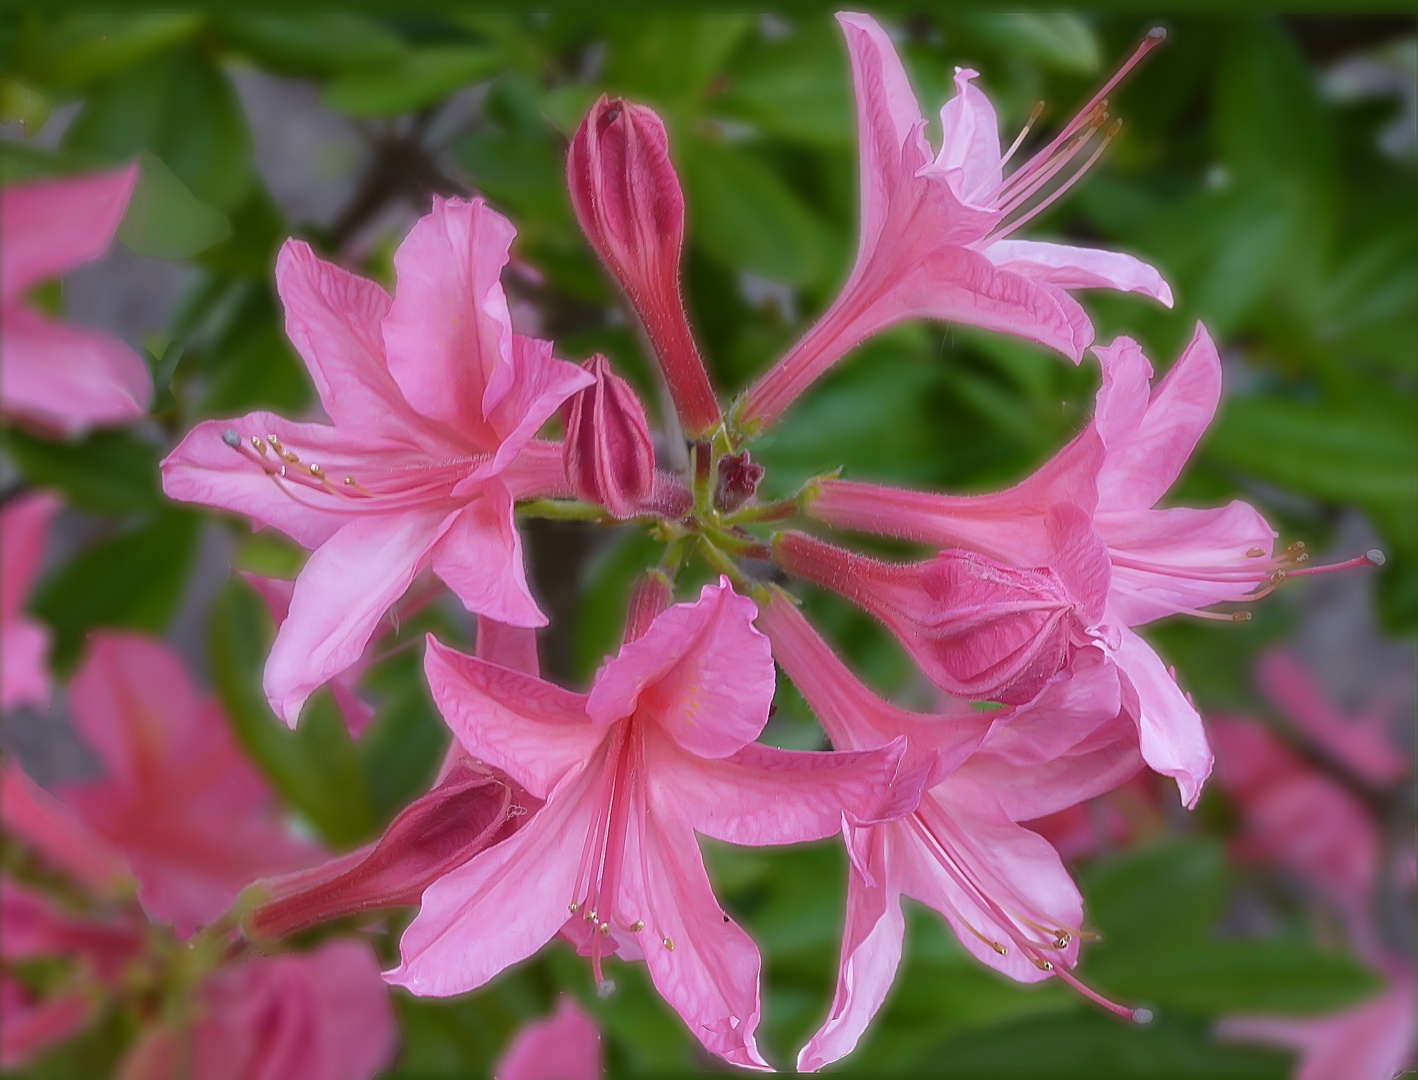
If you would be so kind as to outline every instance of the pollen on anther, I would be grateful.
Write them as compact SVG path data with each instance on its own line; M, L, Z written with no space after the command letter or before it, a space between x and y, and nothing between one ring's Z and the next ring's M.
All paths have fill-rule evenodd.
M608 923L603 922L599 924L598 931L603 936L609 935L610 927Z
M675 945L672 939L668 937L663 937L662 942L665 949L672 952L674 951Z
M568 906L570 913L574 914L579 911L579 903L575 902L571 902Z
M644 929L645 924L643 920L639 920L637 919L629 928L631 932L635 932L637 933Z
M250 440L252 447L264 456L266 452L266 446L264 442L259 436L253 435Z
M1007 947L1001 943L992 941L989 943L991 947L997 954L1002 956L1007 954Z
M1264 548L1260 547L1253 547L1247 550L1246 555L1249 558L1260 558L1264 557L1266 553Z
M1231 620L1239 622L1249 622L1252 618L1252 613L1248 611L1236 611L1231 616Z
M325 474L323 468L319 465L311 462L307 467L311 475L318 479L323 479Z
M1065 931L1057 931L1054 943L1054 947L1061 950L1066 949L1071 941L1071 935Z
M343 479L344 485L349 486L353 486L356 482L354 477L351 475L346 475Z
M232 448L239 448L241 440L239 435L234 429L228 428L222 432L222 439L225 444Z
M1040 970L1048 971L1053 969L1053 965L1051 961L1041 958L1033 958L1033 961Z

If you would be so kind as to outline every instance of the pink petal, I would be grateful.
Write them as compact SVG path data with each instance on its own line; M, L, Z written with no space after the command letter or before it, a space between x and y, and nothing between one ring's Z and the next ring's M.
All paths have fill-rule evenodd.
M572 772L585 765L603 739L603 734L586 719L585 698L528 674L461 654L430 638L425 656L425 671L433 698L451 731L471 756L507 773L536 798L545 800Z
M1199 715L1154 651L1138 636L1129 630L1122 630L1120 645L1111 653L1124 679L1124 707L1133 714L1138 727L1142 756L1152 770L1176 778L1184 805L1194 807L1212 767L1213 758Z
M440 538L432 549L431 560L434 573L457 594L468 611L515 626L532 627L547 626L547 620L537 606L526 581L521 542L516 526L513 500L506 487L495 479L479 484L469 501L445 523Z
M1034 280L1045 281L1065 289L1090 288L1106 288L1143 294L1157 300L1170 308L1174 302L1170 288L1155 268L1125 253L1036 241L1006 239L993 242L982 249L982 253L998 267Z
M825 838L841 831L844 821L869 822L898 817L914 809L924 775L898 779L898 771L907 743L900 738L879 750L824 752L787 751L751 742L728 758L709 760L691 756L667 740L657 747L652 769L654 784L677 802L680 813L697 832L734 844L757 846L796 843Z
M851 860L839 976L829 1018L801 1051L796 1064L799 1072L813 1072L851 1053L885 1000L900 962L905 927L899 892L887 885L890 829L848 829L848 843L862 850ZM870 868L869 878L859 867L861 863Z
M1015 767L1043 765L1068 752L1118 715L1121 707L1121 690L1116 666L1105 657L1099 648L1078 649L1068 666L1052 678L1034 699L1013 708L1001 711L979 750Z
M42 624L21 616L15 618L0 626L0 710L7 711L22 704L28 704L35 708L47 709L51 701L52 687L46 663L50 642L49 630Z
M1127 626L1137 626L1169 615L1196 611L1216 603L1242 601L1267 582L1273 566L1268 559L1276 533L1260 514L1247 503L1236 501L1217 509L1184 508L1123 510L1098 514L1095 525L1107 542L1113 557L1112 592L1109 598L1109 617Z
M123 342L100 332L57 322L18 306L7 306L3 311L3 328L0 332L0 348L6 360L0 371L0 407L7 416L28 420L38 427L72 435L92 426L127 422L144 415L152 389L151 375L141 358Z
M563 993L555 1017L528 1024L517 1033L493 1072L493 1080L595 1080L600 1075L601 1039L599 1030L592 1019L576 1005L573 999Z
M116 892L132 878L121 854L80 820L71 809L34 783L14 761L0 762L0 819L7 833L22 840L40 854L82 884L101 893Z
M57 495L44 492L30 492L11 499L0 510L0 534L3 538L3 545L0 549L0 621L8 622L22 612L26 597L43 563L51 521L63 504Z
M83 1029L93 1018L96 1010L92 997L81 989L64 991L43 1001L31 1001L28 993L17 980L7 973L0 973L0 1006L6 1021L0 1029L0 1069L20 1069L36 1055L50 1047L66 1041Z
M717 585L704 585L699 601L675 605L657 617L643 636L625 646L599 670L587 702L587 714L602 728L639 710L654 720L680 745L694 755L707 758L725 758L757 738L767 720L776 680L768 641L752 624L757 611L753 601L736 594L725 578Z
M84 973L109 983L117 979L143 949L142 926L132 921L72 914L55 906L47 895L6 878L0 878L0 957L10 963L45 957L66 957L83 968Z
M540 668L535 629L512 626L481 616L477 620L476 652L478 657L490 663L534 676L540 675Z
M1117 433L1104 429L1109 454L1099 478L1100 510L1149 508L1172 486L1215 413L1221 393L1221 365L1216 347L1202 324L1198 323L1192 340L1148 400L1144 395L1146 375L1139 375L1145 368L1150 375L1150 366L1134 341L1123 337L1106 349L1095 350L1103 361L1106 385L1100 391L1100 413L1110 377L1128 399L1127 411L1144 410L1134 427L1120 424Z
M338 427L379 439L408 440L426 424L405 401L385 362L381 323L390 310L391 299L378 284L318 258L307 243L291 239L283 245L276 263L277 287L286 309L286 334L305 361L327 414Z
M943 106L940 114L943 139L941 151L935 163L938 168L959 171L961 182L958 189L962 198L971 203L986 203L1001 181L1001 156L997 116L988 99L972 82L979 74L971 69L957 69L954 77L956 95Z
M551 798L516 833L426 888L420 911L401 939L401 966L384 974L387 981L420 995L447 996L478 988L506 968L532 955L556 934L569 919L568 905L573 901L578 865L592 825L592 804L587 791L597 779L596 770L589 769L564 776Z
M499 275L507 262L515 228L480 199L467 200L436 198L431 213L419 220L402 243L394 259L399 285L383 327L388 367L408 402L421 414L459 432L472 446L495 452L500 441L488 423L491 410L513 384L512 327Z
M33 284L99 258L107 251L126 210L139 174L137 165L68 179L35 181L7 186L0 194L0 292L6 302Z
M329 941L312 952L284 958L287 962L301 964L322 1021L328 1031L333 1075L339 1080L359 1080L381 1071L391 1063L398 1043L398 1029L392 1004L374 953L366 943L348 940Z
M709 1051L742 1068L769 1070L756 1045L755 1034L761 1011L759 992L760 955L751 938L723 912L712 891L693 832L680 821L675 794L661 787L652 787L653 808L646 821L643 864L649 879L640 882L649 924L639 935L652 981L662 997L680 1014L690 1031Z
M1108 457L1121 453L1136 438L1149 406L1152 366L1135 340L1121 336L1110 345L1093 348L1102 366L1102 381L1097 394L1093 424L1103 440L1107 453L1103 467L1106 471ZM1100 503L1103 489L1100 475ZM1116 494L1111 487L1108 494Z
M228 430L246 442L273 434L286 446L299 448L302 459L328 466L329 476L341 476L340 465L371 464L371 446L357 442L324 424L294 423L266 412L256 412L234 420L207 420L195 426L161 464L164 492L173 500L200 504L250 516L259 524L275 527L309 550L320 547L351 519L350 511L333 496L323 500L311 489L279 486L260 466L223 441ZM356 474L365 471L356 466L346 470Z
M591 384L592 376L576 365L552 358L552 342L515 335L512 340L512 375L506 390L488 408L488 418L500 442L492 460L477 471L474 476L487 476L507 468L538 431L572 395Z
M280 627L265 669L264 689L276 713L294 728L306 698L329 679L358 662L384 613L403 595L449 524L443 512L437 510L360 518L350 521L313 553L297 579L287 620Z
M613 373L607 358L597 353L584 364L595 383L568 400L561 411L566 432L565 463L568 477L579 498L605 506L612 515L621 518L632 517L652 492L655 478L655 456L645 412L629 383Z

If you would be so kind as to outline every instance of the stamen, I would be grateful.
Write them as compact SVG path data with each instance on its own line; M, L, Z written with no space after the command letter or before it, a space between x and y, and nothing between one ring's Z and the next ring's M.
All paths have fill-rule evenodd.
M616 989L616 984L613 980L607 979L600 979L596 985L596 991L597 997L603 1000L607 999L615 993Z
M1122 121L1118 120L1113 123L1098 146L1080 168L1052 193L1024 215L992 234L992 238L996 240L1004 238L1037 216L1060 198L1086 174L1104 151L1109 143L1121 129Z
M1263 558L1266 554L1265 549L1260 547L1252 547L1246 552L1247 558Z
M665 949L671 952L673 952L675 948L675 944L673 940L667 936L662 938L662 943Z
M1000 160L1001 167L1007 163L1020 146L1035 123L1043 113L1045 106L1045 102L1041 100L1032 109L1028 119L1018 134L1015 140Z

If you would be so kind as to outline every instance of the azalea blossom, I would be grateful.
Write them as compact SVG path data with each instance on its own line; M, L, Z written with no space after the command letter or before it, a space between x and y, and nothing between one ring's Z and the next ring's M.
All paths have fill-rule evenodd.
M57 785L56 794L89 833L120 854L139 884L139 897L153 920L172 923L184 935L222 913L243 887L260 876L294 868L309 861L316 852L288 835L274 815L270 790L238 750L216 703L199 696L180 660L165 645L142 636L104 632L91 638L88 655L70 687L71 718L77 732L105 766L102 778ZM70 840L60 850L70 852L79 845Z
M493 1080L595 1080L600 1076L601 1038L594 1021L567 996L563 995L555 1015L549 1019L530 1023L519 1031L493 1071Z
M791 843L835 834L845 819L872 820L910 805L910 791L893 784L903 748L900 743L860 753L819 754L777 750L754 743L767 718L775 681L768 641L753 628L754 604L724 583L705 587L699 599L632 622L624 647L600 669L589 695L574 694L530 676L460 655L430 640L425 665L435 700L468 754L506 772L544 805L512 837L430 886L401 944L402 964L385 977L419 994L448 995L475 989L561 932L589 956L602 993L613 989L602 968L606 956L645 960L652 982L706 1048L740 1066L767 1068L754 1039L759 1016L757 948L715 901L693 833L748 845Z
M1092 999L1123 1015L1136 1015L1099 997L1067 972L1077 961L1082 921L1082 899L1054 849L1036 833L1017 824L1068 807L1124 782L1141 767L1114 670L1099 661L1055 677L1030 705L983 714L962 706L938 715L911 713L882 701L856 679L785 594L775 589L761 608L759 624L772 641L775 658L806 698L837 748L864 749L904 736L909 742L908 761L925 772L927 786L916 809L895 821L846 826L850 860L847 908L838 984L829 1019L799 1055L799 1070L813 1071L851 1052L887 995L901 958L904 927L901 899L907 895L940 912L971 955L1017 980L1030 983L1057 974Z
M1162 37L1160 30L1151 32L1133 56L1050 142L1006 177L1004 170L1029 128L1002 154L995 110L973 82L979 74L967 68L955 71L956 95L941 110L943 142L938 154L932 154L917 98L887 33L868 15L839 13L851 60L858 118L861 208L857 256L852 271L834 303L788 354L746 393L733 415L744 431L754 433L775 421L796 397L861 340L898 321L926 316L1014 334L1057 350L1078 363L1093 339L1093 326L1068 289L1101 287L1142 293L1171 307L1171 291L1155 269L1124 253L1012 238L1017 230L1049 206L1083 176L1120 125L1109 121L1105 96Z
M25 703L38 707L47 707L50 701L50 680L45 661L49 643L49 633L45 627L25 614L24 603L42 564L51 520L60 507L59 498L46 493L19 495L0 509L0 709L8 710Z
M275 269L290 338L305 361L333 425L291 422L264 412L199 424L163 463L164 490L173 498L246 513L314 551L297 582L266 668L264 686L274 708L292 727L311 692L358 661L382 617L426 566L454 591L469 610L516 626L546 624L527 586L512 504L519 495L566 487L559 448L532 440L537 430L573 392L592 383L589 373L551 356L551 343L514 335L500 278L516 230L482 200L436 199L432 213L418 221L395 255L398 291L392 300L380 286L318 259L306 244L291 239L282 249Z
M27 292L40 283L102 256L108 250L125 212L138 177L137 165L119 170L71 178L29 181L0 190L0 351L5 359L0 371L0 410L7 419L50 433L75 435L90 427L127 422L144 415L153 386L146 363L127 345L105 334L48 317L26 301Z

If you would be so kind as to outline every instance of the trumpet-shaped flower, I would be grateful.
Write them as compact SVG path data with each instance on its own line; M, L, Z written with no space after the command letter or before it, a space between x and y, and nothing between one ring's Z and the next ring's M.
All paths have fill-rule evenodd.
M126 422L144 415L153 384L146 364L131 348L108 335L49 318L26 303L27 289L105 254L123 217L138 176L136 165L121 170L67 179L34 181L7 187L0 195L0 351L5 358L0 370L0 410L6 418L47 431L72 436L92 426Z
M1128 1014L1076 981L1067 971L1077 960L1082 910L1080 895L1051 845L1018 823L1060 810L1122 783L1141 767L1130 725L1122 716L1118 680L1109 666L1095 661L1055 677L1030 705L984 714L960 707L941 715L912 714L880 700L856 679L784 594L776 591L762 608L758 622L772 642L775 657L807 699L835 746L860 750L903 735L909 742L908 757L925 770L927 787L915 809L897 820L846 827L850 860L847 909L837 991L828 1020L799 1055L799 1070L816 1070L850 1052L885 999L901 958L904 927L900 898L907 895L940 912L972 955L1017 980L1033 982L1056 974L1109 1009Z
M19 496L0 509L0 709L8 710L22 703L46 707L50 700L50 682L45 662L49 641L48 629L25 615L23 605L41 565L50 523L60 504L57 497L44 493Z
M780 844L830 836L848 819L872 820L911 805L911 794L893 786L903 748L900 744L858 753L800 753L773 749L754 743L767 718L775 681L769 644L752 626L755 606L724 583L705 587L698 602L670 607L646 626L633 624L627 644L600 669L589 696L577 695L530 676L460 655L430 641L425 667L438 705L468 754L504 771L544 804L516 834L426 889L420 914L403 935L401 965L385 977L420 994L448 995L476 988L562 932L590 956L597 982L608 991L602 964L610 954L645 961L654 984L707 1049L740 1066L767 1068L754 1039L759 1016L757 948L716 902L699 854L695 831L739 845Z
M1118 128L1108 122L1104 96L1162 36L1155 31L1084 109L1032 158L1005 177L1004 168L1024 136L1002 155L995 110L974 83L976 71L956 70L956 96L941 109L943 144L933 156L917 100L889 37L869 15L839 14L851 58L858 116L861 210L858 255L848 280L830 308L784 358L749 390L736 412L739 423L751 432L773 422L802 391L857 343L894 322L921 317L943 319L1013 334L1058 350L1077 363L1094 338L1091 322L1067 289L1101 287L1138 292L1171 306L1171 290L1153 268L1127 254L1012 238L1014 232L1047 207L1083 175Z
M292 726L311 692L358 661L381 618L426 566L454 591L469 610L521 627L546 624L527 587L513 511L515 497L548 482L565 487L557 448L531 438L569 395L592 382L586 371L551 357L551 344L514 334L500 278L515 230L481 200L436 200L432 212L417 223L394 256L399 290L392 300L378 285L322 261L302 242L288 241L277 260L277 286L286 306L288 334L307 364L332 425L290 422L267 413L198 425L163 463L164 489L171 497L237 511L281 530L314 552L299 577L265 671L265 688L274 708Z

